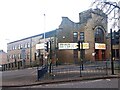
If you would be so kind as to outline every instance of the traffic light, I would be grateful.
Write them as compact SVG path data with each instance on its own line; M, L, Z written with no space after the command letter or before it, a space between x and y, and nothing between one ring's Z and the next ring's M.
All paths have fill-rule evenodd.
M79 48L77 48L80 52L80 41L78 41L78 45L76 46Z
M45 51L49 52L49 42L45 42L44 48L45 46Z
M115 35L115 40L116 44L119 44L119 39L120 35L119 37L119 32L116 32Z
M113 42L114 45L119 44L119 39L120 35L119 37L119 31L117 32L114 31L114 35Z

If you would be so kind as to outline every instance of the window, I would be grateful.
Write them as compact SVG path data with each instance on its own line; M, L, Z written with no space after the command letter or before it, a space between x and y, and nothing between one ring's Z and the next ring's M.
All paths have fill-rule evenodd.
M14 59L14 57L16 56L12 55L12 59Z
M17 48L17 46L14 46L15 51Z
M30 55L28 53L27 55L27 59L29 59Z
M27 47L29 48L30 47L30 43L27 43Z
M78 33L77 32L73 32L73 35L74 37L78 37Z
M26 42L24 47L27 48L27 44Z
M18 54L18 59L22 59L21 56L21 54Z
M14 50L14 46L12 46L12 50Z
M84 41L84 32L80 32L80 41Z
M19 43L18 48L19 50L21 47Z
M23 47L22 43L20 46L20 49L24 48Z
M77 42L78 40L78 32L73 32L73 42Z
M19 44L18 47L18 49L22 49L24 47L23 44Z
M10 54L9 56L10 60L12 58Z
M99 28L96 29L95 34L95 42L98 43L103 43L104 41L104 34L103 29L99 27Z

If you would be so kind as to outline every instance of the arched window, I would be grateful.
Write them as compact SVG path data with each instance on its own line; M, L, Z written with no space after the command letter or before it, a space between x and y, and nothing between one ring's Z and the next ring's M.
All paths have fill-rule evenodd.
M102 28L98 27L97 29L96 27L95 34L95 43L103 43L104 41L104 33Z

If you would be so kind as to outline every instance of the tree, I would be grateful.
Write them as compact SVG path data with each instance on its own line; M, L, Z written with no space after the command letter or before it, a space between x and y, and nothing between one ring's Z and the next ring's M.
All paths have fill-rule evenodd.
M117 2L110 1L106 0L94 0L91 5L92 8L96 8L101 10L107 15L108 21L109 22L111 22L111 28L117 28L115 27L120 28L119 24L118 26L118 22L120 19L120 7ZM101 15L99 13L93 12L94 14ZM103 16L102 20L104 20L105 17Z

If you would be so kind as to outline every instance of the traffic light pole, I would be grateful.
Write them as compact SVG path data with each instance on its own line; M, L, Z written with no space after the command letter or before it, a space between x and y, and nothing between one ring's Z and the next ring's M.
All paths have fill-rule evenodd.
M81 64L82 68L81 66L82 70L83 70L83 42L81 42L81 50L80 48L81 52L80 50L81 56L80 54L81 58Z
M78 46L77 44L78 48L78 51L80 51L80 77L82 77L81 68L81 56L82 56L80 44L82 42L78 41Z
M50 75L51 74L52 64L52 51L51 47L52 49L51 44L51 40L50 43L50 64L49 68L50 66L49 71Z
M113 47L112 34L112 29L110 29L111 39L111 71L113 76L114 74L114 69L113 56Z
M82 54L81 51L82 51L80 47L80 77L82 77L81 68L81 58Z

